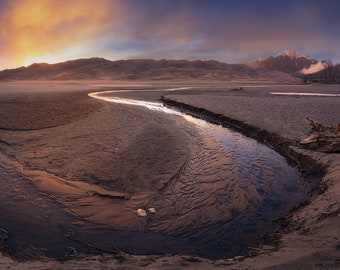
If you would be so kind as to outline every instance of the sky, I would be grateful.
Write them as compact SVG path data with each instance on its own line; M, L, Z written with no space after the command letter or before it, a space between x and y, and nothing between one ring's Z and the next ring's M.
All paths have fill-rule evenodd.
M216 60L231 63L241 63L276 55L283 50L295 50L304 55L308 55L319 60L331 60L335 63L340 63L340 0L287 0L283 1L263 0L0 0L0 70L29 65L36 62L53 63L80 58L101 57L111 60L145 58L162 59Z

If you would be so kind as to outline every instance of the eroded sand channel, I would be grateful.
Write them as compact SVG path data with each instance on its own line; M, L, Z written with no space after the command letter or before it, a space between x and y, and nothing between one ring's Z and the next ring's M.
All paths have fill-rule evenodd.
M110 188L96 184L104 177L100 173L113 162L104 159L114 152L99 144L99 132L89 133L89 127L84 127L82 131L76 124L69 126L66 135L64 129L47 130L42 134L32 131L24 138L20 144L5 137L15 148L17 144L19 150L13 151L13 155L19 159L9 159L8 163L19 162L16 166L17 173L28 181L32 181L39 192L32 187L30 201L38 199L46 204L51 199L61 205L60 209L51 211L51 215L38 214L33 227L28 221L21 226L16 226L16 206L7 209L7 221L13 219L10 236L16 245L23 243L34 251L53 257L59 257L68 251L68 246L74 246L80 253L89 251L64 238L64 233L70 229L75 230L77 238L103 249L118 248L128 252L143 254L167 253L192 253L211 258L234 256L247 251L247 247L257 245L260 240L259 236L272 230L271 218L286 212L290 207L306 200L311 189L298 174L295 168L288 166L285 159L270 149L237 133L191 118L184 118L176 112L166 115L162 112L151 112L146 107L121 105L119 113L124 114L125 107L139 115L135 120L127 115L128 123L144 123L150 117L164 121L157 132L167 138L142 141L146 131L136 134L136 145L145 144L146 152L153 156L159 151L170 151L172 138L165 135L171 132L173 123L185 133L188 150L184 156L169 156L167 161L160 159L157 177L142 179L139 174L138 179L145 182L124 187L114 186ZM51 154L51 149L60 151L60 157L68 158L68 151L73 151L74 143L69 142L68 138L74 138L84 149L72 163L64 167L62 159L56 159L56 154ZM89 163L94 151L98 151L103 157L97 169L98 175L80 174L76 170L87 170L94 165ZM162 163L174 163L178 160L182 161L176 174L163 173ZM134 161L139 155L134 156L121 156L121 161L131 166L143 166L144 160ZM39 142L36 152L28 154L19 148L25 148L34 138ZM154 207L157 212L146 217L136 217L137 208L148 209ZM113 131L96 126L105 139ZM13 171L4 167L2 179L6 180ZM158 111L163 109L158 104L147 103ZM2 197L4 201L12 197L4 192ZM55 138L45 143L44 138L51 135ZM25 233L21 233L19 238L15 239L22 228L26 229ZM128 130L133 132L139 126L131 126ZM21 164L20 160L30 160L28 164ZM171 144L168 150L164 150L166 146L164 142ZM52 215L55 220L46 226ZM56 163L49 165L45 164L48 160ZM98 116L90 121L101 121ZM94 145L85 145L91 139ZM65 172L58 169L59 163ZM169 125L164 133L164 125ZM64 215L65 210L72 215ZM29 239L34 235L34 243ZM82 124L91 120L86 118ZM101 117L111 118L108 114ZM40 140L36 138L37 134L41 136ZM153 158L141 155L145 159ZM177 143L176 148L183 144ZM71 152L70 157L75 155Z

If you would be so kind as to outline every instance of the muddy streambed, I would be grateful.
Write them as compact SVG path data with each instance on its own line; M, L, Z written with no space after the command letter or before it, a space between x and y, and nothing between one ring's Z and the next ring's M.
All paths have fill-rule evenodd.
M297 168L287 164L287 160L270 148L240 134L164 107L163 104L116 98L114 92L92 93L91 96L113 102L134 106L142 113L145 108L153 110L155 115L161 114L178 123L189 138L189 149L184 163L178 172L170 178L161 180L165 182L159 190L131 196L120 192L110 191L92 185L60 178L46 171L28 170L22 167L18 161L9 155L2 154L0 184L3 191L0 197L2 206L0 227L8 231L9 237L6 243L12 256L19 258L33 258L41 256L60 258L68 253L81 252L104 252L116 248L129 253L144 254L195 254L209 258L225 258L247 253L249 247L255 247L263 241L262 236L273 232L276 225L271 221L277 217L283 215L292 207L309 199L314 187L298 173ZM138 207L146 210L147 216L136 216ZM154 208L156 213L148 213L147 208Z

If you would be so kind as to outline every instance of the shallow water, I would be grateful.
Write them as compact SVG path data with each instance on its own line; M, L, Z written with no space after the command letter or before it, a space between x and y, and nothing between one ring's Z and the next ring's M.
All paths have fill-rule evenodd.
M190 152L182 169L162 189L148 197L144 207L153 207L157 210L156 214L146 217L134 217L142 224L137 230L115 230L107 226L90 222L65 213L65 205L56 205L51 198L38 191L30 181L12 168L14 160L1 155L0 174L0 186L5 192L1 193L2 215L0 227L8 230L10 236L8 244L15 256L19 258L31 258L41 254L51 257L61 257L73 246L81 253L90 251L64 236L68 230L73 230L77 239L103 249L117 248L130 253L145 254L166 254L187 253L196 254L210 258L224 258L246 253L249 246L256 246L261 242L260 235L272 232L274 226L271 221L275 217L285 213L293 206L307 199L311 190L295 168L288 165L284 158L268 147L232 131L183 114L165 107L160 103L129 100L115 97L113 91L111 97L92 94L108 101L144 107L153 110L157 113L166 113L180 124L190 138ZM124 211L120 216L124 218Z
M155 195L150 205L160 210L156 218L149 222L148 229L164 232L172 236L177 244L170 245L166 253L183 253L191 252L205 257L216 258L227 256L233 256L246 251L248 246L257 245L260 241L259 234L269 233L274 227L270 220L274 217L284 213L293 206L307 199L312 187L308 186L298 173L297 169L288 165L286 159L271 149L255 141L220 126L214 125L168 108L159 103L124 99L106 95L103 99L107 101L139 106L143 106L149 109L173 115L172 117L182 117L195 128L186 130L192 139L191 152L186 164L176 177L166 188ZM134 252L142 252L150 248L150 244L145 243ZM163 248L155 247L151 253L164 249L165 243Z

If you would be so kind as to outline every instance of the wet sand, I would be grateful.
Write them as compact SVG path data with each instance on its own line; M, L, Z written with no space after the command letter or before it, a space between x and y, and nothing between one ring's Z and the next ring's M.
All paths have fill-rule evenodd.
M104 197L117 198L116 206L119 212L119 201L134 198L129 206L131 217L115 226L143 226L135 216L134 211L147 194L159 189L166 183L159 179L168 179L177 174L181 167L185 163L188 151L188 137L176 123L168 123L168 119L155 118L151 112L118 106L113 106L87 97L87 93L99 87L86 86L86 91L79 91L79 86L70 86L70 91L46 91L45 84L40 92L35 89L29 96L23 91L15 91L10 94L4 90L0 91L1 103L1 149L12 164L19 160L18 170L21 174L35 178L35 184L50 196L58 196L58 188L71 187L68 191L70 202L79 199L79 205L90 206L86 210L72 207L71 203L66 206L79 216L85 213L89 215L88 219L96 222L98 213L105 213L110 204L97 204L96 197ZM230 264L233 269L253 268L262 270L265 266L278 265L284 269L285 265L293 261L293 265L324 262L332 267L337 265L338 241L336 237L339 210L336 199L337 189L335 181L339 178L339 158L337 154L329 155L297 150L305 153L328 166L328 172L323 181L329 188L325 193L314 198L308 206L301 209L290 218L291 224L287 227L278 252L269 253L274 247L261 247L253 253L266 253L255 258L249 258L237 264L240 259L211 261L197 257L185 256L135 256L123 254L124 259L107 255L91 258L94 267L128 267L135 269L144 265L149 267L171 269L184 267L200 269L225 267ZM270 106L274 100L267 96L266 88L248 89L235 93L219 86L212 91L208 88L200 90L199 94L186 90L169 94L159 91L151 94L144 92L133 96L141 99L154 100L165 94L170 98L196 106L205 108L258 126L292 140L297 140L308 132L308 126L301 128L300 121L303 115L311 109L319 113L329 124L339 119L334 112L334 100L329 100L327 105L315 99L304 100L288 97L275 97L276 106ZM37 264L42 269L50 267L78 268L82 270L89 257L80 257L77 261L34 263L19 264L24 269ZM83 202L82 194L90 192L96 196ZM19 267L18 263L3 259L8 266ZM323 232L328 227L326 239L315 235ZM295 105L303 104L306 111L295 109ZM315 255L317 251L316 244L323 247L323 251ZM265 108L275 110L266 113L257 108ZM293 109L290 113L284 110L289 105ZM150 177L154 177L153 181L142 182ZM245 106L250 113L243 114ZM300 112L300 118L296 118L296 112ZM150 141L155 149L150 150ZM129 181L122 182L120 176ZM51 101L50 107L44 105ZM157 157L149 153L158 153ZM127 134L125 130L134 131ZM88 213L90 207L93 213ZM309 242L315 243L310 247ZM143 118L143 125L139 124ZM128 161L128 166L123 165ZM149 119L145 124L145 118Z
M340 265L339 234L340 222L340 204L339 200L340 190L340 157L338 153L326 154L315 151L303 150L298 141L308 136L310 128L304 119L310 115L328 127L339 123L340 115L339 105L340 101L339 97L313 96L295 96L283 95L279 97L270 94L270 92L289 92L335 94L340 94L339 86L309 85L306 86L247 86L240 90L231 87L227 90L213 93L204 93L200 95L184 94L179 95L175 93L167 95L166 98L189 106L194 112L200 112L199 108L217 115L227 116L232 121L228 124L232 127L236 119L236 127L240 122L242 127L247 127L258 132L254 137L258 138L258 134L270 135L269 140L263 142L270 145L277 141L282 145L289 144L289 149L282 152L292 156L297 161L316 173L321 169L325 171L320 184L321 194L314 197L303 207L287 215L284 219L287 223L283 225L282 237L278 251L260 256L254 259L249 258L235 265L230 269L271 269L338 269ZM267 253L266 249L259 249L258 253Z
M145 207L151 194L164 186L169 179L178 172L185 161L188 146L186 136L175 123L171 124L167 118L157 117L149 110L137 110L123 106L116 106L88 97L88 91L81 90L83 86L71 86L70 91L46 90L46 85L37 85L35 91L30 91L30 86L23 90L11 92L5 87L1 92L3 104L2 108L1 151L6 169L2 171L3 177L9 174L19 175L32 182L37 189L39 200L44 195L51 198L75 218L70 218L63 226L67 229L71 228L71 224L76 224L91 228L106 226L117 230L121 229L139 231L144 225L136 216L136 208ZM62 218L62 210L54 214ZM42 223L51 217L44 216ZM60 87L67 89L68 85ZM59 237L64 237L61 231Z

